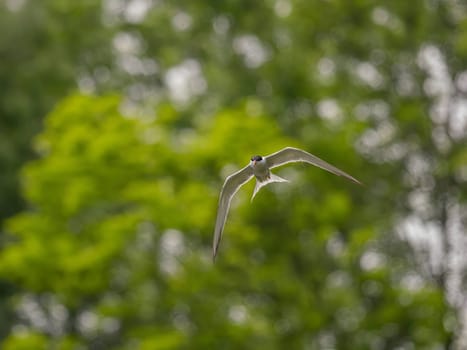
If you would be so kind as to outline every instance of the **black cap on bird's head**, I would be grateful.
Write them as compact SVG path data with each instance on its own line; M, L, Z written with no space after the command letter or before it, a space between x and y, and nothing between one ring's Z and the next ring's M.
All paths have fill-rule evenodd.
M262 156L256 155L251 157L251 161L260 161L264 158L260 157Z

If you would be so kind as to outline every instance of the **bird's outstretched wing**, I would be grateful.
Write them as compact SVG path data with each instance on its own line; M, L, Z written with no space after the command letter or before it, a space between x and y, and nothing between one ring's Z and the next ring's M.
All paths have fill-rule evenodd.
M234 195L241 186L245 183L253 176L253 170L249 165L231 175L227 177L225 181L220 194L215 229L214 233L213 246L213 259L214 261L217 254L219 244L221 240L223 230L226 220L230 205L231 200Z
M319 158L303 150L296 148L291 147L287 147L266 157L266 161L269 167L272 168L276 167L292 162L305 162L314 165L330 172L336 175L344 177L356 183L361 185L361 183L356 179L343 171L339 169Z

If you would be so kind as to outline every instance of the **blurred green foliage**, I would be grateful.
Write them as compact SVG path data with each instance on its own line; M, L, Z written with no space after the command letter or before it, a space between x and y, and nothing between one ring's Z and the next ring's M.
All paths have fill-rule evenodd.
M343 349L449 349L460 326L448 295L445 268L422 274L429 262L420 262L400 236L400 222L413 215L446 229L447 207L465 206L466 135L461 119L451 118L465 91L467 17L464 3L426 0L381 2L369 1L199 1L10 1L0 4L0 52L4 63L0 68L0 216L3 230L0 257L2 287L0 330L2 349ZM342 168L366 184L361 188L316 168L297 164L277 171L292 183L269 185L250 203L253 181L240 190L232 204L218 260L213 266L210 251L219 190L225 176L245 165L252 154L267 154L287 145L301 147ZM413 204L414 193L428 198L421 204ZM442 253L448 255L450 245L444 242ZM453 112L444 112L446 98Z
M36 295L54 299L51 304L67 309L59 338L89 347L133 348L137 342L139 348L281 348L285 346L319 348L329 341L339 348L371 348L373 343L400 345L409 342L421 346L443 342L443 301L440 294L430 287L412 290L403 287L400 277L385 264L375 263L367 267L361 262L368 253L378 262L378 254L366 251L378 228L354 215L362 204L362 189L317 169L303 166L293 171L294 183L267 188L250 204L251 187L240 192L234 204L217 265L212 266L210 245L221 173L240 167L258 150L264 154L290 143L270 117L250 114L243 108L223 112L209 124L193 125L189 132L182 132L173 127L177 122L170 109L163 108L152 118L123 117L119 111L121 100L115 96L103 97L73 96L57 106L47 119L45 129L35 143L42 158L29 164L24 171L25 193L33 208L9 221L10 243L4 247L0 262L0 275ZM360 174L350 153L341 166L355 174Z

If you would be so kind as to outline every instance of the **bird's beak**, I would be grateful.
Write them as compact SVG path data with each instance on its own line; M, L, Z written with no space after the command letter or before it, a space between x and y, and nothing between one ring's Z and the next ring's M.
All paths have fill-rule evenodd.
M253 160L253 166L255 166L257 161L255 160Z

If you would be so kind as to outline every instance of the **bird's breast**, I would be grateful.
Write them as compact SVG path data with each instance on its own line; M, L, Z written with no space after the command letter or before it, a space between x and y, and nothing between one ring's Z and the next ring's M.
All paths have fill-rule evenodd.
M257 163L256 166L253 167L253 172L256 178L261 182L266 180L269 179L270 175L270 173L269 169L266 164Z

